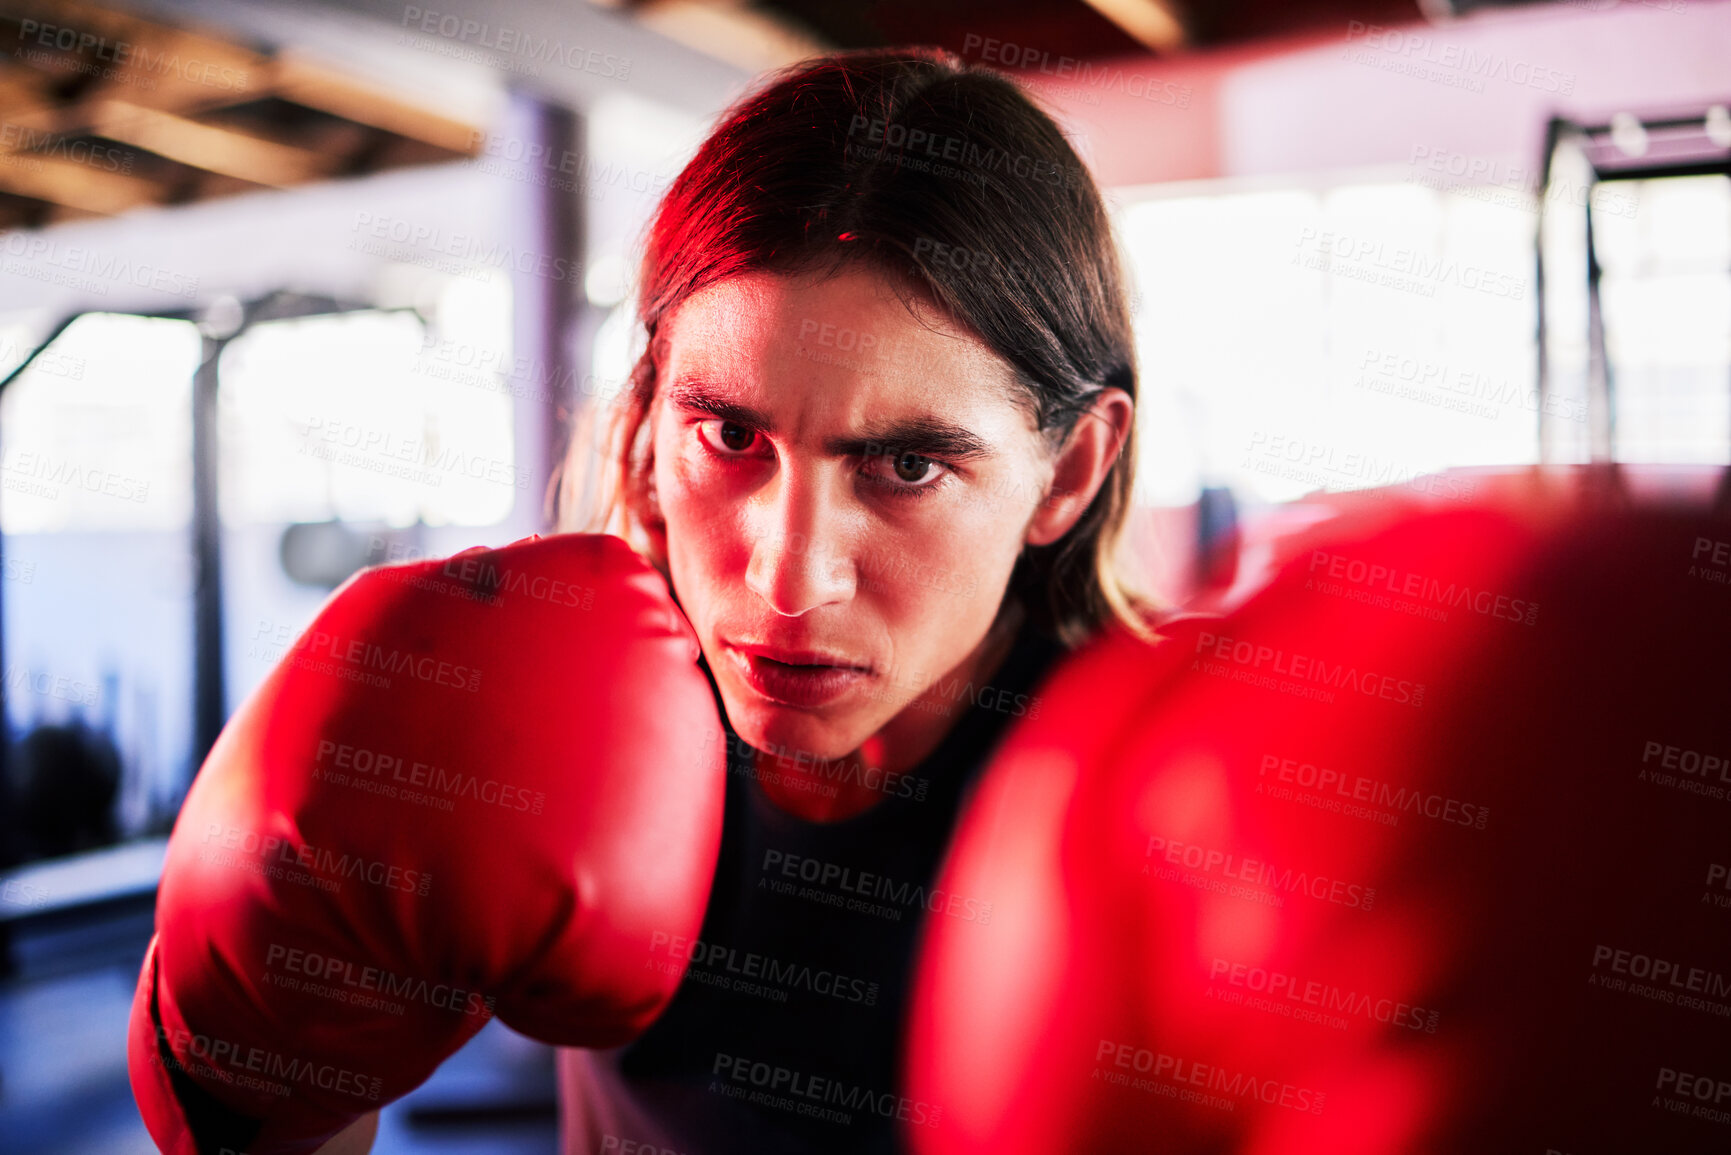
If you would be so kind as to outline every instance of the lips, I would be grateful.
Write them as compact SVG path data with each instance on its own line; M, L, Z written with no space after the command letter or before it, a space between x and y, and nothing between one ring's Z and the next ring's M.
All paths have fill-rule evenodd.
M729 646L748 655L791 666L823 666L855 669L870 672L870 662L857 660L839 653L812 649L801 649L780 647L742 642L731 642Z
M797 708L814 708L831 702L870 679L873 671L869 665L845 655L817 650L781 648L744 643L728 643L727 652L747 685L762 697L779 704Z

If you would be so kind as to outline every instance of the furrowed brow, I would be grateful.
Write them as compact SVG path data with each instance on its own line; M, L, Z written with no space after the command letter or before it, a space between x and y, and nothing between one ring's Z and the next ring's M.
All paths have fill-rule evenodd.
M667 397L671 404L684 409L708 413L713 417L768 433L774 429L768 414L729 399L713 386L701 381L681 381L669 387Z
M989 456L994 452L990 444L963 426L933 418L917 418L868 426L861 436L833 439L825 444L826 453L841 456L911 453L954 461L971 460Z
M995 452L990 444L963 426L929 416L898 421L871 423L857 435L826 440L825 454L845 457L911 453L959 462L991 456ZM766 413L730 399L711 384L697 380L683 380L670 386L666 395L669 404L766 433L774 432L773 422Z

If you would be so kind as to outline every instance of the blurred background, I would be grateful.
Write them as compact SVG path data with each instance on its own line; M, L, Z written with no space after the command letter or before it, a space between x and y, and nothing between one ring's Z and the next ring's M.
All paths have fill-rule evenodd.
M1692 492L1714 485L1731 447L1731 5L1693 0L1422 0L423 0L169 0L121 4L0 1L0 1031L0 1145L10 1152L151 1152L125 1080L124 1028L167 834L194 772L229 712L264 677L334 587L361 566L502 543L549 527L548 484L575 415L617 397L632 360L629 275L648 213L716 116L761 71L833 48L932 43L1019 76L1060 120L1107 193L1132 276L1143 388L1135 553L1150 584L1173 604L1226 605L1253 585L1276 538L1362 490L1456 501L1527 466L1631 462L1641 485ZM376 1151L555 1151L550 1054L494 1024L418 1093L387 1110Z

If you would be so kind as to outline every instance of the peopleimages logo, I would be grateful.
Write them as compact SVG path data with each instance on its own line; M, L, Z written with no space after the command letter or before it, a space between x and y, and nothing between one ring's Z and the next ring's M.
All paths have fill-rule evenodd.
M1250 858L1216 848L1178 841L1151 833L1146 846L1143 872L1164 881L1185 881L1187 885L1276 907L1284 906L1284 894L1301 894L1316 900L1367 911L1373 908L1376 889L1289 866L1283 868L1265 860ZM1195 873L1185 876L1171 869L1152 869L1158 862ZM1231 884L1246 883L1255 890Z
M449 812L457 799L466 799L512 811L541 815L546 792L529 790L500 781L382 751L321 739L314 759L313 778L367 789L371 792L426 803Z
M1347 555L1315 550L1310 558L1308 588L1319 578L1430 603L1439 608L1465 608L1481 616L1532 626L1538 621L1538 603L1485 588L1475 588L1467 582L1448 581ZM1439 620L1447 620L1444 612Z
M293 662L318 668L321 659L358 672L381 671L382 688L388 688L389 680L386 674L402 674L431 684L474 692L480 689L481 670L423 654L401 651L358 637L349 637L310 627L292 643Z
M1362 803L1385 809L1375 816L1386 825L1397 825L1400 813L1420 815L1450 825L1457 825L1480 831L1486 830L1490 812L1488 807L1462 801L1448 796L1345 772L1273 753L1266 753L1260 758L1259 779L1272 779L1272 783L1260 781L1256 793L1276 793L1281 787L1296 786L1315 793L1298 799L1316 803L1320 809L1338 809L1333 803Z
M1450 475L1429 475L1416 467L1356 450L1349 451L1317 441L1259 430L1253 433L1240 467L1289 480L1302 480L1317 488L1344 488L1367 489L1379 499L1387 496L1386 488L1398 485L1435 498L1459 501L1473 497L1479 483L1473 479Z
M1446 285L1510 300L1524 300L1527 286L1526 278L1447 257L1433 256L1409 246L1392 245L1377 237L1355 235L1307 226L1300 230L1292 263L1309 269L1434 298L1438 286Z
M800 990L819 996L867 1006L876 1006L880 984L856 977L737 948L716 942L691 939L658 930L652 933L651 954L666 952L670 965L663 973L677 973L681 965L690 964L684 975L689 980L786 1002L790 991Z
M328 847L322 847L272 834L265 834L218 822L209 822L202 841L207 850L199 851L199 859L220 865L235 865L248 858L259 863L277 863L309 872L323 882L336 884L318 887L333 892L339 891L343 881L352 879L387 889L426 896L431 882L431 873L406 868Z
M555 281L581 280L582 264L563 257L485 240L477 234L452 232L437 226L384 214L356 211L347 247L356 251L472 277L493 269L536 276Z
M1203 1105L1231 1111L1246 1100L1320 1116L1327 1098L1323 1092L1248 1073L1103 1038L1097 1044L1093 1079L1146 1091L1165 1093L1175 1090L1164 1086L1165 1082L1181 1086L1189 1095L1167 1094Z
M1208 659L1217 664L1229 663L1251 674L1266 673L1298 684L1313 683L1314 687L1358 693L1405 705L1422 707L1426 685L1373 670L1362 671L1353 665L1209 632L1199 632L1195 650L1198 660ZM1214 668L1203 666L1204 672L1217 672Z
M505 57L510 70L539 76L539 65L551 63L607 79L628 80L633 61L595 48L587 48L524 30L411 6L404 6L401 24L406 38L418 33L424 38L439 37L449 49L465 48L471 51L445 51L441 53L458 59L492 63L483 53L497 53ZM437 41L409 39L401 42L424 48L436 47Z
M86 75L102 80L127 82L145 91L156 89L156 78L167 77L224 91L245 91L250 84L247 71L192 56L183 57L178 47L183 37L168 38L158 48L117 38L112 40L88 29L46 23L33 19L20 19L17 36L21 46L13 54L39 66Z
M301 454L436 487L449 475L523 490L528 486L528 470L510 460L469 451L443 442L436 432L404 437L397 430L364 426L341 420L312 417L304 424Z
M1035 47L970 33L964 36L963 56L978 54L982 61L1022 72L1074 82L1083 90L1116 91L1133 98L1184 109L1190 106L1192 90L1189 85L1159 79L1139 71L1128 71L1122 67L1102 65L1087 60L1061 55L1054 57L1051 52ZM1097 96L1087 103L1099 103Z
M831 1078L798 1071L742 1056L717 1053L712 1068L712 1090L744 1092L746 1087L759 1088L758 1092L732 1096L832 1122L850 1124L852 1111L870 1113L919 1126L937 1126L942 1117L942 1107L889 1092L878 1092ZM740 1086L729 1088L723 1079Z
M1444 42L1430 34L1349 20L1344 58L1390 71L1482 93L1488 81L1498 81L1563 96L1572 95L1577 82L1574 74L1456 43Z
M82 245L66 245L37 233L14 230L0 233L0 254L7 258L3 266L6 273L70 287L98 295L106 295L111 284L122 284L188 298L198 296L198 278L156 265L98 251Z
M1441 1013L1389 997L1378 997L1331 983L1216 957L1210 963L1209 980L1239 991L1266 996L1288 1017L1303 1017L1304 1012L1315 1011L1312 1021L1344 1030L1348 1025L1341 1016L1353 1016L1422 1033L1436 1033Z
M56 160L87 166L100 171L128 174L132 172L134 157L132 153L92 140L66 136L30 125L7 121L0 124L0 162L12 165L22 163L39 172L41 160Z
M65 458L57 459L48 453L14 448L0 452L0 473L7 474L5 488L51 499L59 498L61 488L112 497L118 500L143 503L148 499L150 484L148 480L131 477L98 467L94 468ZM27 480L42 483L35 485L13 484Z
M1088 179L1084 170L1052 158L1036 158L1024 153L1012 153L981 141L935 132L899 122L855 114L848 127L849 151L858 152L864 158L894 156L901 163L954 162L960 169L941 164L921 170L981 183L985 172L1064 187L1083 187Z
M1512 380L1506 375L1495 375L1474 367L1440 362L1368 346L1361 356L1354 386L1391 396L1418 401L1455 412L1492 420L1499 418L1507 407L1516 407L1584 425L1588 418L1584 401L1549 391L1542 396L1538 390Z
M771 893L795 895L830 905L900 921L903 912L900 907L915 906L970 922L989 923L993 910L992 904L934 887L926 887L818 859L767 849L761 868ZM814 885L802 888L774 877L777 873L783 878ZM896 905L886 906L864 901L868 899Z
M319 997L333 997L358 1008L380 1008L394 1014L405 1014L406 1006L388 1000L414 1001L438 1009L471 1015L492 1015L496 997L415 976L400 975L380 967L362 964L313 950L270 943L266 955L266 982L287 989L303 990ZM273 969L287 974L272 974Z
M172 1029L157 1025L158 1038L174 1057L166 1061L156 1056L153 1061L164 1061L184 1069L199 1062L198 1072L232 1085L259 1089L282 1095L291 1093L293 1084L377 1102L382 1090L382 1079L325 1063L321 1063L216 1036L198 1034L183 1028Z

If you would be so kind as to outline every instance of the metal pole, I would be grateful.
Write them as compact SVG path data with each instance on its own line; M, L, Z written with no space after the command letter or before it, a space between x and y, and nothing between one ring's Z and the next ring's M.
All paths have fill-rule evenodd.
M224 677L220 549L221 530L217 488L218 451L217 412L220 356L230 338L207 335L203 336L203 358L194 377L192 446L195 585L194 626L194 724L191 774L197 773L226 720Z
M1541 177L1538 190L1537 223L1535 238L1535 290L1536 392L1538 415L1539 463L1548 464L1555 459L1555 426L1547 417L1551 380L1548 350L1548 323L1546 298L1545 255L1546 207L1549 201L1554 156L1566 122L1553 116L1547 124L1541 164Z
M1588 374L1590 459L1594 462L1609 463L1615 461L1615 432L1614 389L1606 342L1601 300L1602 269L1596 255L1590 184L1586 207L1586 226L1588 287L1588 328L1589 350Z

